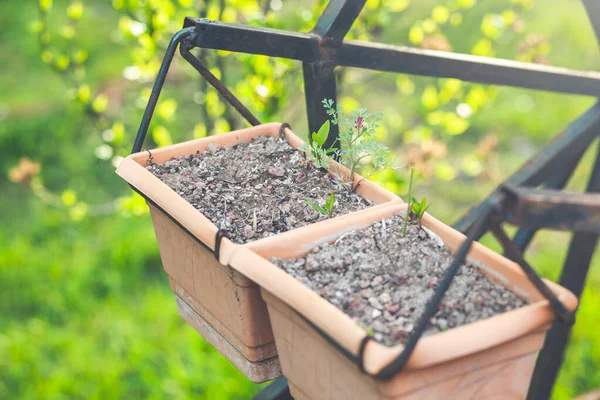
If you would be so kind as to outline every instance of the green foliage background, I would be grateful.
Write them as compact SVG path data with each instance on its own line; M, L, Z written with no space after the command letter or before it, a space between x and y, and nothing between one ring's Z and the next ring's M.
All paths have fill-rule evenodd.
M150 220L143 202L114 174L114 165L128 153L166 43L187 15L300 31L312 29L324 2L149 0L77 1L43 0L36 2L3 1L0 10L0 244L0 398L102 398L171 398L246 399L258 390L177 316L174 301L161 266ZM592 98L471 84L458 81L344 69L338 71L339 101L346 108L364 107L385 112L380 137L403 163L415 164L419 174L414 193L427 196L434 215L450 224L593 102ZM597 42L580 2L564 0L508 0L372 1L367 6L348 37L536 62L579 69L597 69L600 59ZM289 121L298 134L307 135L300 63L202 50L199 55L263 121ZM228 131L245 125L179 58L173 67L153 124L148 148L191 138ZM597 256L593 263L569 350L553 398L565 399L600 386L600 310L600 268ZM542 233L537 236L527 256L541 273L556 280L570 236L560 233ZM401 169L380 174L374 178L399 195L406 194L407 172ZM569 185L572 190L582 190L594 155L588 154Z

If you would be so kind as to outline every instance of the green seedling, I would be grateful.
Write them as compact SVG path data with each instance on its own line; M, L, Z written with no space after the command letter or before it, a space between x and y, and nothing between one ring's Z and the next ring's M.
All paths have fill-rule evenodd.
M324 99L322 103L333 124L338 126L339 130L338 141L340 150L334 151L341 164L348 168L350 172L348 178L339 182L340 186L344 186L351 193L355 191L360 182L355 182L355 175L359 173L366 178L383 170L391 165L391 154L389 149L376 141L375 135L382 119L382 112L369 113L366 108L351 111L349 116L345 115L339 107L334 107L334 101L330 99Z
M318 212L331 218L333 214L333 210L335 202L335 196L333 192L330 195L329 199L328 199L323 207L311 201L305 199L305 203L310 206Z
M317 132L313 133L310 137L309 143L305 143L300 148L306 155L307 159L313 162L316 167L328 169L331 164L331 161L329 157L330 154L335 152L335 148L325 148L324 145L329 135L330 127L330 121L326 120Z
M429 207L431 205L427 204L427 201L425 197L419 202L413 197L411 203L411 210L417 219L419 226L420 229L421 227L421 221L423 217L424 214Z

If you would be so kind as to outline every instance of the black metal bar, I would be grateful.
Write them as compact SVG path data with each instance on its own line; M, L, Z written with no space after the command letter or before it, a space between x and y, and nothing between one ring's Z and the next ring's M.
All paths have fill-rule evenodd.
M261 123L239 100L229 89L225 87L219 79L210 72L202 62L189 51L190 47L184 42L180 47L180 52L183 58L187 60L205 79L209 83L213 86L226 101L233 107L253 126L260 125Z
M269 28L257 27L227 23L200 18L185 17L184 27L194 27L198 34L195 39L194 47L198 47L270 56L306 61L314 61L312 39L314 35Z
M269 385L264 389L253 397L252 400L294 400L289 390L288 382L286 378L282 376Z
M505 182L517 186L537 186L552 176L560 175L564 168L565 163L569 163L582 153L582 152L600 132L600 103L596 103L567 127L565 131L557 136ZM500 194L500 186L479 205L470 210L453 226L459 231L466 232L479 217L482 211L497 201Z
M330 41L322 40L336 46L336 55L332 60L337 65L436 77L458 78L466 81L511 86L566 93L600 96L600 72L579 71L556 67L469 55L357 41L344 41L338 49L336 39L347 25L340 22L323 23L324 28L319 28L316 32L328 32L333 35ZM184 27L194 26L199 34L196 39L195 47L199 47L293 59L312 63L317 60L312 39L319 36L269 28L255 27L219 22L201 18L186 17ZM356 5L342 5L342 10L349 13L355 11Z
M570 328L563 325L554 324L547 335L544 346L539 354L528 395L528 400L544 399L549 398L555 381L563 361L564 352L570 335ZM580 299L585 283L593 254L596 248L599 236L595 233L575 233L571 239L568 252L559 283L573 293ZM586 190L590 193L600 193L600 147Z
M600 3L596 0L583 0L583 3L586 9L588 17L595 31L597 39L600 41Z
M139 152L142 148L155 108L167 75L178 45L184 39L192 34L193 34L193 28L184 28L173 36L168 46L160 68L149 99L139 128L136 136L132 150L132 153Z
M312 32L318 36L330 38L337 43L341 42L359 15L367 0L330 0L318 21Z
M503 185L502 190L507 195L507 199L504 217L507 222L521 227L532 228L546 228L556 230L580 232L589 232L600 233L600 194L585 194L543 189L522 188L509 185Z
M563 189L567 184L585 151L585 149L583 149L578 156L573 159L570 163L566 163L563 171L559 174L552 177L546 182L544 187L550 189ZM523 253L527 248L533 239L537 231L535 228L519 228L514 237L513 241L519 250Z
M507 253L517 262L528 278L540 293L548 300L551 307L560 321L569 326L573 325L575 321L574 314L569 310L566 307L548 287L523 257L510 238L509 238L501 227L499 223L493 223L490 229L494 236L500 243Z
M600 72L576 71L564 68L463 54L413 48L404 46L397 46L346 40L338 51L338 65L345 66L434 77L453 78L473 82L511 86L556 92L600 96Z
M329 117L322 103L323 99L332 99L337 103L336 77L335 76L334 65L325 60L312 63L303 63L303 68L306 106L308 119L309 132L317 132L320 127ZM324 148L339 148L339 143L337 140L339 132L338 126L331 124L328 138L324 145Z

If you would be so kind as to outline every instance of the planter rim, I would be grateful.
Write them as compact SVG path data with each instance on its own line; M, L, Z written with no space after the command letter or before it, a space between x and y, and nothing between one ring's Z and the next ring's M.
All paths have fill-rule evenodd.
M217 144L221 146L230 146L240 142L247 142L258 136L265 136L278 137L282 123L276 122L269 123L225 133L179 143L152 150L144 150L130 155L121 161L116 170L117 174L130 184L133 189L144 197L170 218L201 244L211 250L215 251L215 236L219 230L216 225L173 190L150 172L145 169L150 156L156 163L163 163L175 157L193 154L199 151L204 151L209 144ZM360 183L357 192L377 204L371 208L381 207L387 203L392 202L402 203L402 200L393 194L356 174L353 182ZM236 246L240 245L226 238L222 238L219 261L223 264L227 264ZM294 134L289 128L285 128L284 134L290 146L297 148L305 142ZM349 177L349 170L334 161L330 170ZM373 194L366 197L365 192Z
M366 228L370 224L406 211L406 204L394 203L378 209L366 209L339 218L324 221L275 236L258 240L236 249L230 260L230 266L257 283L265 290L278 298L356 357L361 343L367 331L355 324L347 315L306 286L269 261L265 257L289 258L301 256L320 244L334 240L349 231ZM530 303L517 309L442 332L421 337L404 370L418 370L472 354L497 346L540 329L546 329L555 318L548 302L531 283L518 265L475 241L469 253L470 257L485 264L481 271L490 278L526 300ZM370 374L376 374L402 352L404 346L399 344L389 348L375 341L369 341L364 352L364 368ZM426 213L422 221L424 226L437 234L453 253L460 245L465 236ZM547 285L570 310L574 310L578 302L576 297L568 290L554 283L544 279Z

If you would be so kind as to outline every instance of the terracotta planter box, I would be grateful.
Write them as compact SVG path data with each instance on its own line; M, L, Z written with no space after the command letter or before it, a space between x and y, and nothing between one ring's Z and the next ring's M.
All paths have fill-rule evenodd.
M147 199L150 209L164 269L169 276L179 305L180 314L249 378L257 383L277 378L281 373L277 366L276 349L266 307L257 285L227 265L232 252L238 246L225 238L222 242L219 261L214 257L215 237L218 229L212 222L164 183L144 168L148 164L149 153L145 151L131 155L122 161L116 172ZM164 163L172 158L204 151L210 143L226 146L249 141L254 137L263 135L275 137L279 135L280 123L271 123L151 150L154 163ZM402 202L399 198L365 179L358 188L357 193L377 204L373 209L384 207L388 202ZM287 128L284 135L291 146L297 148L304 142ZM334 163L332 169L348 176L348 170ZM356 175L356 181L362 179Z
M361 372L358 367L322 336L307 320L355 356L366 333L341 311L304 285L267 260L271 257L294 258L302 256L323 242L331 242L350 230L363 229L372 223L405 211L406 205L394 204L383 208L364 210L339 219L326 221L273 237L257 241L235 251L229 263L232 267L259 284L267 304L282 368L296 399L328 400L341 399L459 399L482 398L525 399L537 354L543 343L546 331L555 317L548 303L529 281L518 265L475 242L468 256L487 265L481 271L492 280L508 288L530 303L524 307L483 320L422 338L403 371L388 381L376 380ZM366 372L377 373L403 350L402 344L390 348L370 340L363 355ZM426 213L422 224L439 236L450 250L455 251L466 237ZM569 309L574 310L578 302L573 294L552 282L545 282Z

